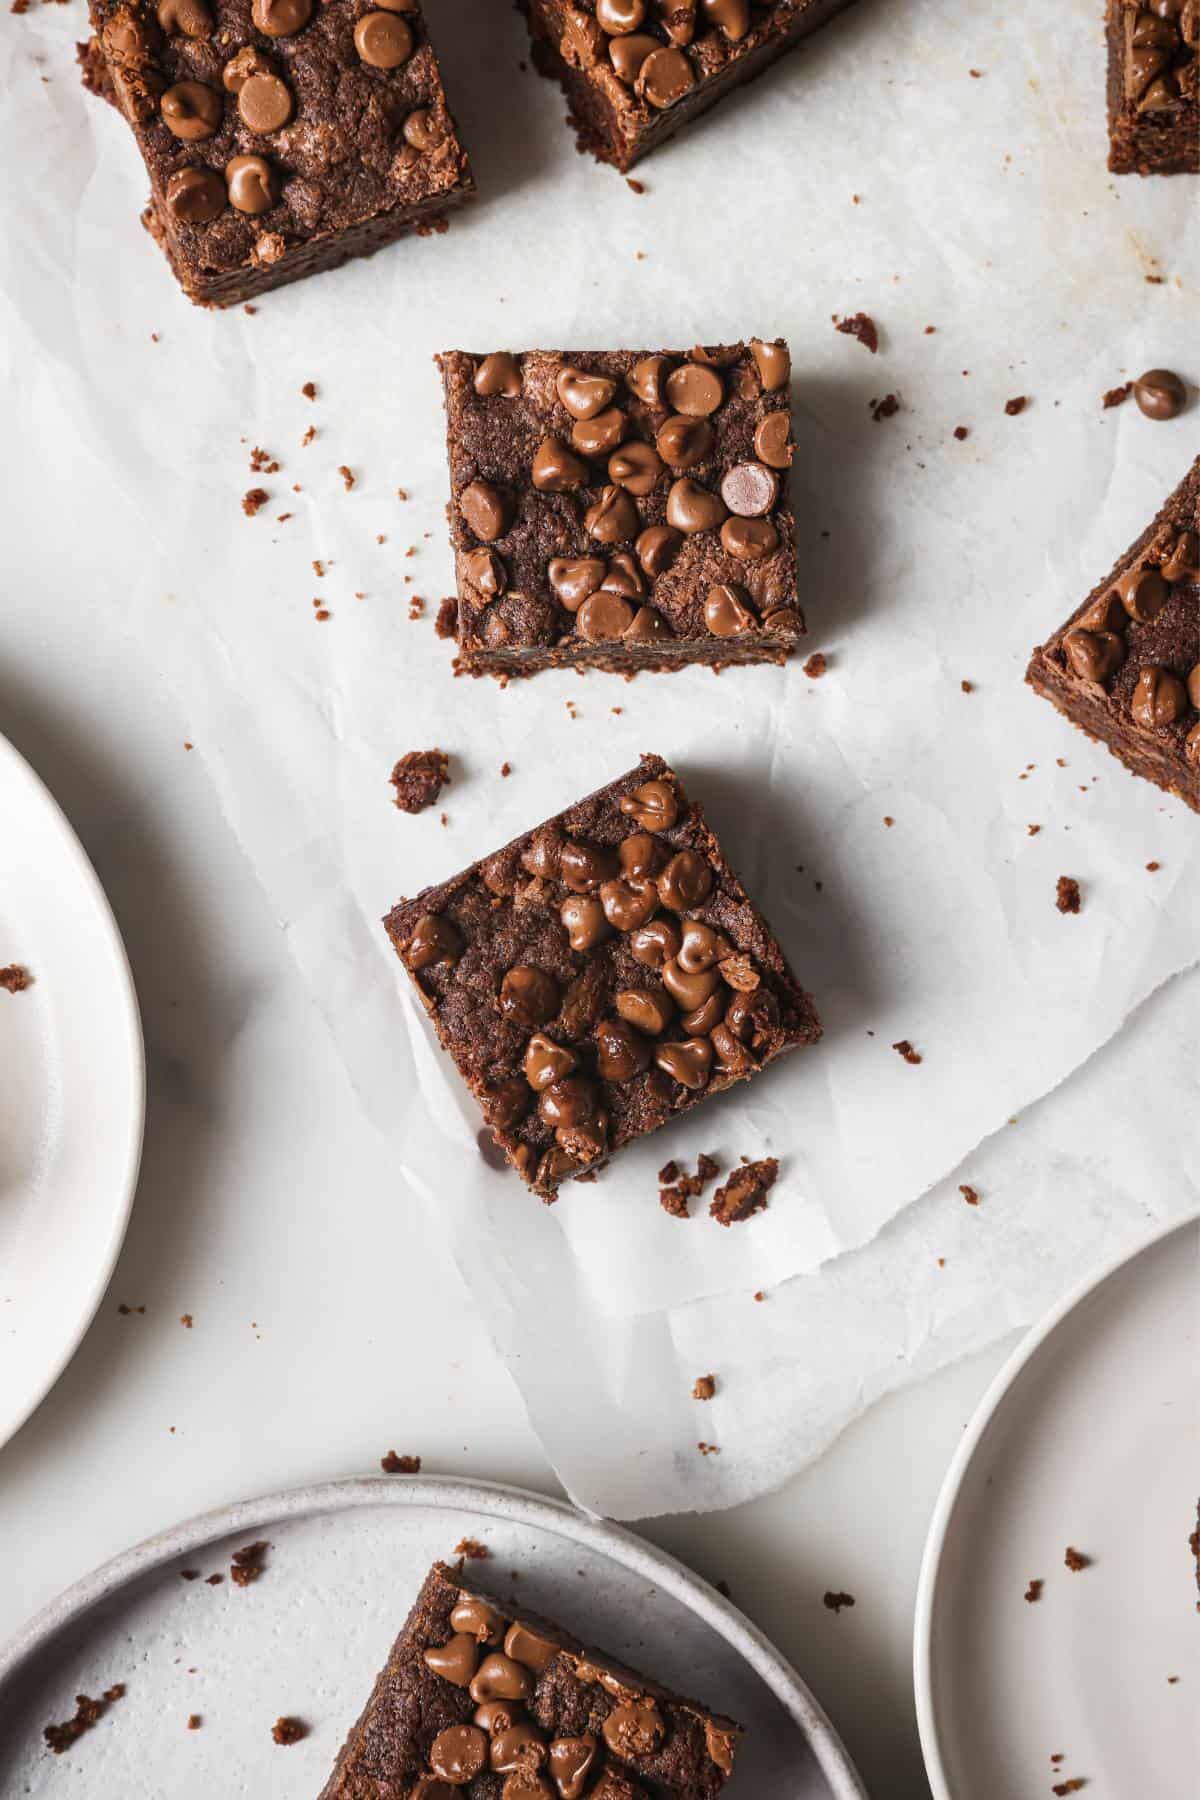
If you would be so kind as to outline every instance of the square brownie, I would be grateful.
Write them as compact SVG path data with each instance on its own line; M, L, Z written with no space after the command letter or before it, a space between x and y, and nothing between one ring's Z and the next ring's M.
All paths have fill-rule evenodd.
M1026 677L1032 687L1130 768L1200 810L1200 458L1146 531L1059 631L1034 652Z
M563 87L580 149L626 171L730 91L753 78L845 6L849 0L573 0L517 0L530 28L535 66Z
M466 1588L452 1569L439 1562L429 1573L366 1705L343 1747L319 1800L455 1800L675 1800L717 1800L732 1769L743 1729L735 1722L629 1669L543 1618Z
M1200 0L1108 0L1106 21L1108 56L1109 169L1119 173L1162 174L1200 171Z
M457 671L506 677L561 666L622 671L786 660L805 628L797 603L795 523L786 492L791 459L790 356L782 339L681 351L447 352L438 359L444 380L451 484L450 526L457 576Z
M398 904L383 922L447 1051L479 1104L496 1144L536 1194L553 1201L562 1182L600 1165L616 1150L821 1034L813 1001L798 984L767 924L744 891L696 805L660 756L644 756L636 768L458 875Z
M113 101L128 120L146 165L152 193L142 222L161 245L185 293L196 303L226 306L380 248L407 232L444 228L446 211L474 191L469 162L457 135L418 0L234 0L88 0L94 38L81 54L85 85Z

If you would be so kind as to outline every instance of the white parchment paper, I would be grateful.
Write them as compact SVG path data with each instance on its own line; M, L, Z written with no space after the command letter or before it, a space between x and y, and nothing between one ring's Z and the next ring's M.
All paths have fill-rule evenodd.
M164 680L342 1049L369 1119L395 1146L397 1178L425 1196L431 1229L445 1229L555 1461L583 1502L630 1514L738 1499L814 1452L873 1393L1028 1317L1078 1268L1052 1253L1055 1124L1006 1178L1021 1203L957 1222L962 1262L986 1248L986 1301L917 1252L930 1200L878 1234L986 1138L989 1157L1011 1157L1004 1121L1055 1089L1200 951L1200 828L1184 807L1129 777L1021 686L1025 658L1145 524L1200 447L1196 407L1168 426L1100 406L1101 392L1154 363L1197 377L1200 255L1191 182L1117 183L1104 172L1102 52L1092 0L1014 14L956 0L867 0L644 170L645 195L574 154L557 93L529 72L521 27L505 6L430 0L452 97L481 179L481 202L449 230L226 314L189 308L136 221L145 181L123 122L78 90L69 54L82 22L57 8L2 22L0 159L27 174L0 187L0 248L10 449L46 465L45 496L6 552L10 581L26 556L60 563L64 606L81 584L130 644L130 681ZM454 681L430 620L451 581L437 349L708 342L784 333L793 345L802 602L830 671L694 671L668 678L545 676L509 687ZM474 1111L429 1037L377 921L390 902L454 870L629 766L647 748L678 764L822 1009L824 1042L650 1141L547 1211L476 1155ZM737 1230L669 1219L656 1205L656 1167L699 1152L780 1156L784 1172L768 1212ZM764 1408L739 1415L757 1449L699 1460L688 1391L701 1344L760 1369ZM434 743L452 754L445 821L393 811L386 776L400 752ZM1135 1182L1107 1185L1097 1212L1094 1168L1073 1159L1070 1191L1095 1244L1139 1226L1150 1204ZM865 307L880 323L880 355L833 331L831 318ZM1066 872L1083 884L1081 915L1057 913L1054 882ZM890 392L902 410L876 423L869 403ZM1195 1076L1161 1058L1164 1092ZM240 496L261 485L269 503L248 519ZM251 472L255 446L280 468Z

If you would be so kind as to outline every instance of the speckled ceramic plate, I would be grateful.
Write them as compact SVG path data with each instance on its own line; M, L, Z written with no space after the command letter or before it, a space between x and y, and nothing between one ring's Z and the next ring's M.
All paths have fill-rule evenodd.
M318 1793L429 1564L468 1536L489 1546L479 1579L503 1594L517 1576L521 1601L637 1666L737 1717L749 1728L729 1794L776 1800L865 1800L865 1792L823 1711L795 1672L736 1609L673 1559L620 1528L589 1519L563 1504L488 1483L418 1477L374 1477L294 1491L209 1513L132 1549L67 1591L0 1653L0 1794L40 1796L70 1791L96 1800L249 1796L262 1800ZM72 1716L76 1694L98 1695L120 1682L127 1692L62 1758L49 1754L41 1728ZM251 1587L237 1588L227 1579L231 1553L261 1537L271 1544L264 1575ZM310 1728L305 1740L281 1749L270 1731L280 1715L299 1716Z
M140 1161L144 1114L144 1059L139 1015L126 955L108 903L80 843L51 795L14 748L0 737L0 966L24 965L32 984L19 994L0 993L0 1445L5 1442L39 1403L73 1355L107 1286L126 1231Z
M1200 1481L1200 1220L1176 1225L1071 1296L1023 1342L986 1395L949 1471L931 1526L916 1608L915 1683L923 1747L935 1800L1021 1800L1055 1791L1161 1800L1196 1800L1196 1697L1200 1682L1200 1631L1194 1561L1189 1546ZM1092 1560L1073 1572L1064 1562L1069 1546ZM1035 1600L1025 1599L1034 1580L1043 1584Z

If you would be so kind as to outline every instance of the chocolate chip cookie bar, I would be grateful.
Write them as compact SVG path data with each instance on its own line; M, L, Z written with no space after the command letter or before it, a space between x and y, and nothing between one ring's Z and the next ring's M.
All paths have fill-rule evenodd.
M847 4L849 0L572 0L517 0L530 28L535 66L563 87L580 149L625 171L729 92L754 77Z
M446 1050L478 1102L495 1143L535 1192L552 1202L562 1182L597 1167L615 1151L821 1034L813 1002L796 981L777 942L730 867L701 812L661 757L646 756L638 767L459 875L395 906L384 923Z
M446 211L474 191L468 159L457 135L418 0L89 0L94 39L82 58L86 85L112 99L129 122L149 174L151 193L143 221L163 249L185 293L196 303L226 306L375 250L408 232L444 227Z
M1107 0L1109 167L1113 172L1149 174L1200 172L1200 0Z
M1034 653L1025 678L1072 722L1102 743L1132 771L1180 797L1200 812L1200 458L1148 529L1061 629Z
M636 1673L544 1619L466 1588L447 1565L438 1562L428 1576L319 1800L376 1800L385 1794L416 1800L673 1800L717 1800L732 1769L743 1729L735 1722Z
M458 671L507 677L558 667L596 667L619 672L786 660L805 629L797 598L796 528L786 493L792 454L789 351L782 340L670 351L444 353L439 359L444 384L451 483L450 526L456 565Z

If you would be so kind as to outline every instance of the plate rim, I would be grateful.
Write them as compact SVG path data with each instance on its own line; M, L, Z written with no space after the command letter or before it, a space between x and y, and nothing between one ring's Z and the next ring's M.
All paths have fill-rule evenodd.
M101 931L108 939L118 986L122 1029L131 1045L136 1066L133 1072L130 1119L120 1186L121 1194L108 1243L97 1263L79 1317L28 1398L7 1421L0 1418L0 1451L11 1441L46 1399L73 1359L93 1321L110 1284L127 1234L137 1189L144 1146L147 1088L144 1030L129 956L109 898L81 839L51 789L13 742L0 732L0 764L7 763L17 779L30 788L55 828L85 892L94 906Z
M913 1685L921 1750L934 1800L960 1800L948 1778L937 1721L932 1654L932 1626L938 1580L949 1530L970 1464L1015 1381L1071 1315L1120 1272L1176 1234L1200 1226L1200 1208L1192 1208L1184 1215L1159 1225L1149 1234L1082 1279L1029 1328L989 1384L970 1419L943 1478L931 1518L922 1555L914 1607L913 1642Z
M57 1636L132 1581L222 1538L295 1518L334 1514L372 1506L414 1506L459 1508L562 1534L658 1584L712 1629L743 1657L803 1732L835 1800L870 1800L867 1791L830 1719L801 1676L750 1619L678 1559L621 1526L584 1513L564 1501L511 1485L478 1478L424 1474L399 1478L382 1475L353 1476L282 1490L210 1509L140 1541L78 1579L32 1617L0 1650L0 1695Z

